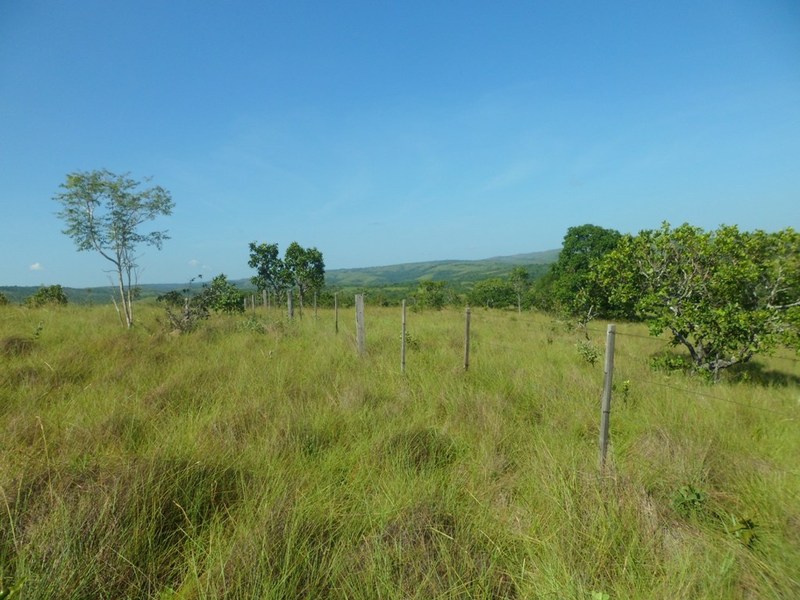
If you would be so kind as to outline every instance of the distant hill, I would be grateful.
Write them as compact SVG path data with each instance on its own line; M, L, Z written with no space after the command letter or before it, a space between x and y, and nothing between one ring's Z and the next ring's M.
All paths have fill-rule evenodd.
M362 268L330 270L326 272L326 281L328 285L345 287L354 286L377 286L428 280L441 280L462 283L472 282L495 277L502 277L508 274L514 266L527 266L534 277L544 274L550 265L556 261L560 250L547 251L496 257L474 261L460 260L444 260Z
M526 266L534 279L542 276L557 259L560 249L539 252L495 257L479 260L446 260L410 263L373 267L330 270L326 272L326 284L340 288L376 287L415 283L424 280L447 281L456 284L468 284L489 278L506 276L514 266ZM64 291L71 303L80 304L92 303L103 304L110 302L117 289L110 287L102 287L87 289L65 287ZM38 286L0 286L0 291L13 303L20 303L37 292ZM186 282L170 284L144 284L140 285L142 298L154 297L171 290L181 290L187 286ZM249 279L233 280L241 289L252 289ZM202 282L194 282L193 287L199 288Z

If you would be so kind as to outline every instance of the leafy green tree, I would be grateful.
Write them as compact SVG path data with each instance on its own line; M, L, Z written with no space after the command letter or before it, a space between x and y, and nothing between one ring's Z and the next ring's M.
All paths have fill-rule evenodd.
M309 292L319 292L325 284L325 267L322 254L316 247L304 248L296 242L291 242L285 253L284 262L287 281L298 290L301 314L303 309L304 299Z
M415 306L418 310L429 308L439 310L444 308L446 301L446 283L443 281L437 281L425 280L420 282L416 295L416 302Z
M64 305L68 304L68 299L61 285L41 286L34 295L29 297L26 301L27 304L31 306L38 307L46 305Z
M287 287L287 276L285 262L280 258L278 244L257 244L253 242L249 244L250 253L249 266L257 270L257 274L250 279L259 291L267 290L277 295Z
M596 281L608 291L612 301L633 307L637 315L646 321L653 336L669 330L674 345L682 345L687 349L697 369L710 373L717 379L720 370L747 361L757 353L770 350L782 342L798 347L798 328L800 320L800 234L789 228L775 233L739 231L735 226L722 226L712 233L686 224L673 229L665 222L660 229L642 231L636 236L623 236L615 250L609 253L598 267Z
M529 271L522 266L518 266L513 268L509 276L509 281L513 289L516 296L518 312L521 313L522 305L522 299L531 285Z
M603 291L592 275L593 267L616 247L622 236L618 231L587 224L569 228L564 236L563 245L557 261L552 268L552 276L541 281L541 287L548 286L547 292L550 296L549 305L558 307L571 315L578 316L587 321L597 314L609 315L613 314L613 309Z
M130 328L134 322L132 304L137 272L137 247L144 245L155 246L158 250L168 237L165 231L139 232L140 226L161 216L171 214L174 204L169 193L159 186L139 190L141 183L125 175L117 175L107 170L97 170L89 172L77 172L68 174L65 183L60 186L64 191L53 198L63 206L58 215L68 226L62 231L74 240L79 251L94 250L113 265L125 324Z
M205 288L201 294L201 303L211 309L217 312L232 313L240 313L244 312L244 293L238 289L236 285L230 282L223 273L213 278L209 286Z
M516 291L512 283L506 279L498 278L493 278L477 282L469 293L468 298L469 303L474 306L483 306L487 308L504 308L515 305L516 299Z

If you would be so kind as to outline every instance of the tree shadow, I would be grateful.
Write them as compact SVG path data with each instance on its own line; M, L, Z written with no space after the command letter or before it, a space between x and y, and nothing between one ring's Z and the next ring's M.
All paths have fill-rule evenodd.
M786 387L790 385L800 385L800 377L796 374L772 369L757 361L751 361L746 363L732 366L728 370L728 376L731 381L746 383L753 383L765 387Z

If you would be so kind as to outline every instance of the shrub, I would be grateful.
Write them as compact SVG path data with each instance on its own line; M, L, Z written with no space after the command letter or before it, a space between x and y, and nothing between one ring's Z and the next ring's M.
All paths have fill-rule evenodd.
M42 286L34 295L29 297L25 302L30 306L38 307L50 304L55 305L65 305L68 303L68 299L61 285Z

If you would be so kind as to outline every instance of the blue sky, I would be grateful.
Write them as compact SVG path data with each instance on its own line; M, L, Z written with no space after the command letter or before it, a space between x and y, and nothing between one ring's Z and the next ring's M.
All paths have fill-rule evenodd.
M59 284L78 287L107 285L107 264L98 254L76 251L56 215L54 197L68 172L105 168L166 187L177 204L173 215L151 225L172 235L161 251L144 248L140 261L142 283L184 282L198 274L248 278L247 245L252 241L317 246L330 269L444 259L474 259L557 248L569 226L590 223L634 233L667 221L713 228L722 223L771 230L800 226L800 3L794 1L662 2L418 2L114 1L8 1L0 5L0 285Z

